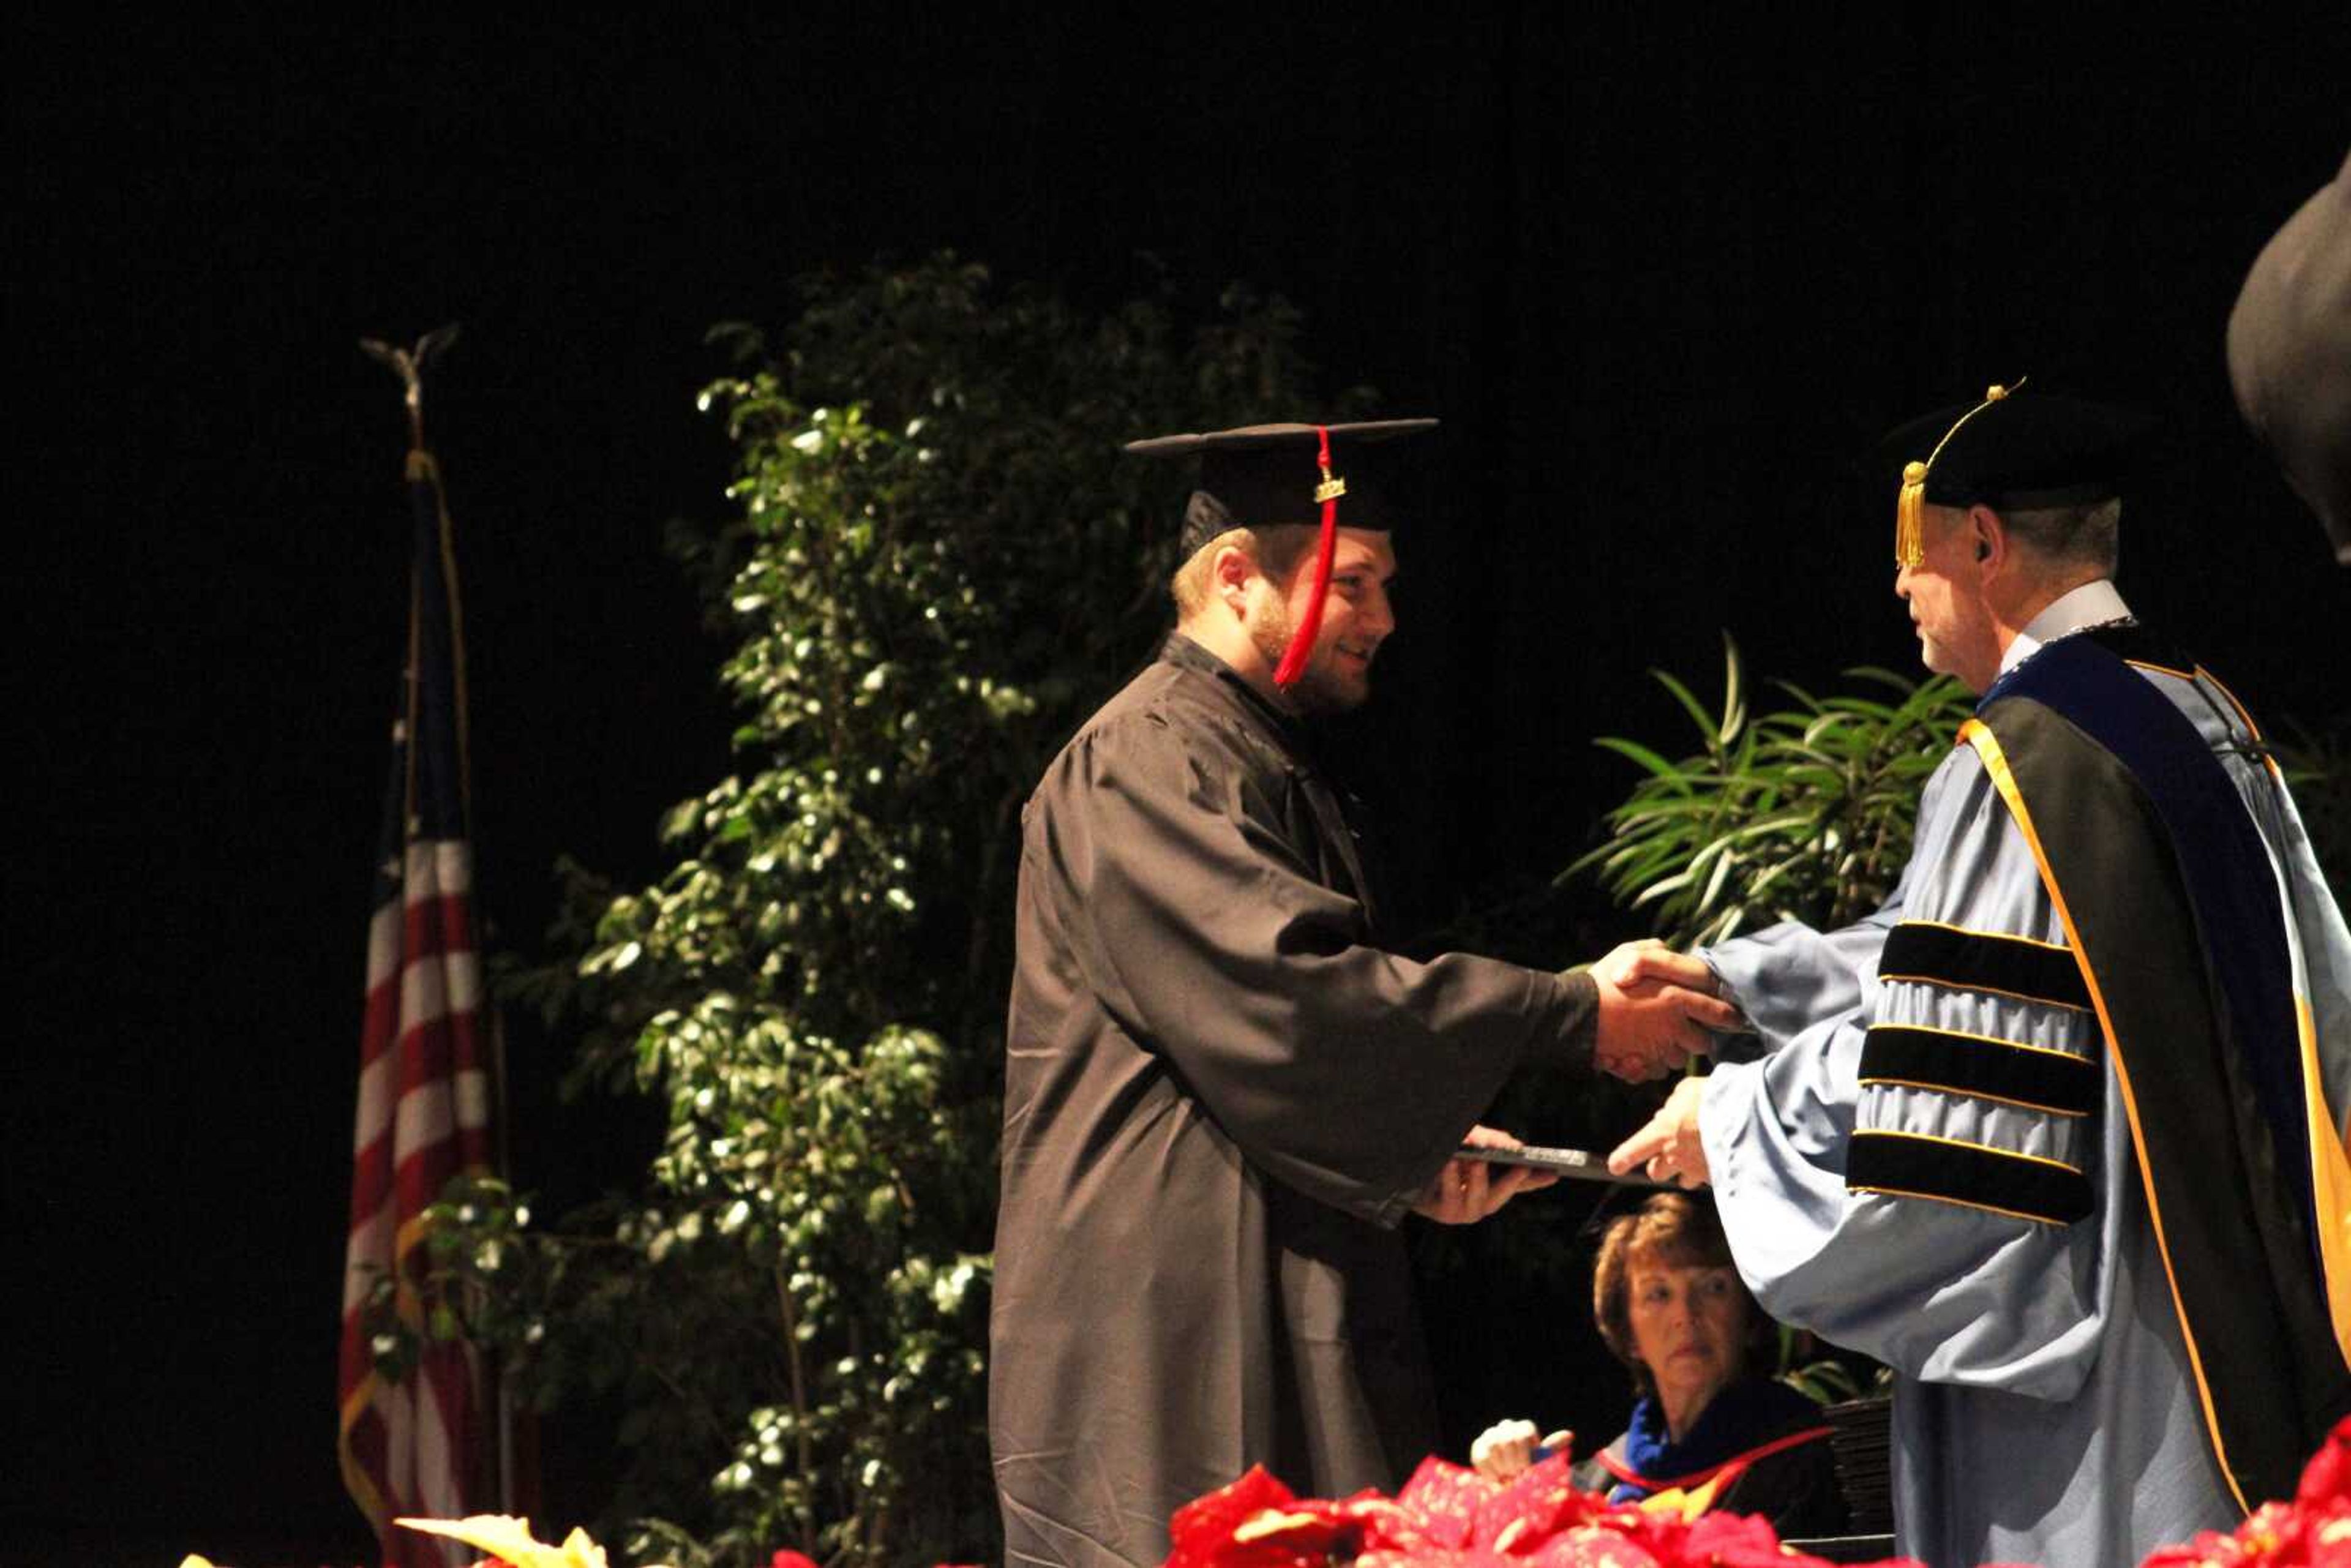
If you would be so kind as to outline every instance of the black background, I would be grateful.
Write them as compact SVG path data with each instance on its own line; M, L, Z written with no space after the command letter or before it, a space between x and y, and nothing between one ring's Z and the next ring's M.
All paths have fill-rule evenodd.
M0 1149L13 1266L0 1562L358 1561L368 1544L333 1468L333 1363L369 867L406 585L397 390L354 341L464 322L430 404L466 574L485 910L510 941L536 942L559 850L629 878L653 874L656 814L724 769L727 720L688 591L657 549L664 517L720 513L728 452L692 397L721 366L700 335L718 319L777 319L795 274L944 246L1103 304L1169 270L1196 307L1242 277L1302 305L1331 387L1368 382L1392 413L1440 413L1446 496L1406 557L1403 622L1359 743L1405 886L1433 914L1564 864L1629 780L1588 738L1624 732L1678 748L1683 721L1642 671L1661 664L1712 687L1725 626L1761 671L1824 685L1846 664L1915 661L1888 566L1889 498L1856 461L1896 420L2015 377L2159 409L2173 432L2163 483L2132 502L2121 586L2143 616L2191 641L2258 711L2323 723L2346 708L2342 622L2351 582L2233 416L2221 354L2227 308L2259 244L2343 159L2351 48L2342 6L2201 13L1667 5L1474 6L1378 24L1337 7L1152 13L724 6L552 26L372 8L359 19L105 22L66 11L12 24L7 259L16 759L24 877L10 876L11 1080ZM565 1192L626 1176L635 1126L553 1106L554 1061L526 1048L516 1066L522 1182ZM1573 1301L1514 1329L1531 1361L1581 1329Z

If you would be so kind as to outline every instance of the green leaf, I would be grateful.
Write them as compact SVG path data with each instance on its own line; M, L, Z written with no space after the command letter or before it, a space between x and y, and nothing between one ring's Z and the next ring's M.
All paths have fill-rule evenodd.
M1684 684L1668 673L1653 668L1649 674L1672 695L1692 719L1701 737L1714 744L1722 734L1724 727L1722 721L1708 712Z
M1668 761L1659 754L1635 742L1617 737L1605 737L1594 738L1594 745L1626 758L1667 784L1687 787L1691 780L1681 766Z
M1743 696L1749 684L1733 640L1725 633L1723 714L1714 718L1682 682L1662 672L1657 677L1707 737L1708 755L1671 762L1639 740L1607 737L1597 743L1637 763L1645 776L1606 817L1612 839L1573 861L1558 880L1591 873L1630 907L1654 909L1662 933L1677 941L1735 930L1793 911L1817 925L1850 916L1844 900L1879 897L1909 847L1919 785L1948 752L1952 729L1968 699L1948 682L1913 682L1877 669L1851 672L1854 684L1896 694L1893 703L1845 689L1823 697L1786 680L1771 681L1794 706L1762 714L1748 712Z
M1718 737L1719 742L1726 745L1740 733L1745 725L1746 710L1741 665L1736 641L1726 628L1721 634L1724 646L1724 710Z

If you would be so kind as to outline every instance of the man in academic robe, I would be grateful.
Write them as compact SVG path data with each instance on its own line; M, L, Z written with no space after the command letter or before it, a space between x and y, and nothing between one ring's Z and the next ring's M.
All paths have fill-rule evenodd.
M1394 1487L1436 1443L1429 1374L1398 1224L1410 1212L1456 1223L1483 1217L1529 1179L1455 1159L1514 1069L1652 1076L1732 1016L1714 997L1668 986L1625 991L1598 973L1548 974L1462 953L1417 963L1393 951L1352 799L1318 757L1311 721L1366 699L1373 661L1392 629L1396 441L1435 422L1278 426L1143 442L1129 450L1201 459L1173 585L1179 622L1155 660L1075 733L1024 810L991 1332L989 1434L1011 1564L1158 1564L1174 1510L1261 1464L1304 1495Z
M2319 873L2292 799L2244 709L2210 674L2134 622L2114 582L2121 475L2145 423L2097 405L1996 389L1983 404L1931 414L1891 438L1903 468L1896 578L1931 669L1959 677L1982 701L1923 794L1912 858L1886 908L1840 932L1786 924L1686 956L1652 953L1636 968L1700 985L1709 970L1751 1020L1766 1051L1685 1082L1611 1165L1712 1185L1740 1271L1769 1312L1882 1360L1895 1372L1894 1479L1898 1549L1938 1568L2013 1560L2055 1568L2113 1568L2293 1493L2301 1463L2351 1403L2351 1177L2343 1143L2351 1094L2351 936Z

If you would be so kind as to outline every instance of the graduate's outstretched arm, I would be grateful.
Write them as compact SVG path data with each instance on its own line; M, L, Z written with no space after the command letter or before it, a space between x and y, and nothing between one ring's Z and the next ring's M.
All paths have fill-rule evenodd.
M1258 1169L1320 1202L1389 1225L1419 1203L1511 1072L1522 1065L1588 1071L1598 1010L1595 984L1458 952L1420 962L1375 946L1361 899L1331 881L1299 845L1280 782L1228 733L1137 723L1088 737L1066 752L1050 784L1065 800L1026 853L1082 920L1070 922L1075 968L1110 1019L1168 1063L1182 1087Z

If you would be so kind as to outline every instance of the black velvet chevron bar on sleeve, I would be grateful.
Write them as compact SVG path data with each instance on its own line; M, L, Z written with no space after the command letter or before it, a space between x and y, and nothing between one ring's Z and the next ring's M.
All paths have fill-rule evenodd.
M2066 1116L2085 1116L2096 1109L2104 1088L2100 1065L2084 1057L2013 1041L1936 1029L1881 1024L1867 1030L1858 1073L1860 1083L1900 1084L1995 1100Z
M1895 926L1883 949L1879 969L1880 979L1904 979L1949 988L1985 990L2078 1010L2089 1010L2092 1002L2074 955L2069 950L2023 938L1919 922L1904 922Z
M1847 1188L1945 1201L2051 1224L2071 1224L2087 1216L2093 1204L2090 1185L2082 1171L2053 1162L1980 1145L1899 1133L1858 1131L1850 1143L1846 1174Z

